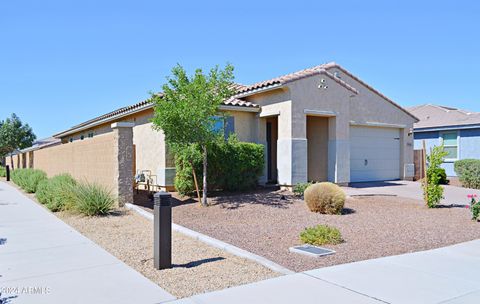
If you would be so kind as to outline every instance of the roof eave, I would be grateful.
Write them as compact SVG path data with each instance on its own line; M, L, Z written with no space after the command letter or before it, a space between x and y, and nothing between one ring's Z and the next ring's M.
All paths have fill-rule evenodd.
M233 97L238 98L242 98L254 95L259 93L263 93L269 91L282 88L284 85L280 83L274 83L276 84L269 85L264 87L251 90L234 95Z
M251 112L256 113L260 112L260 107L239 106L229 105L220 105L219 110L230 111L247 112Z
M414 127L414 132L425 132L442 131L468 129L480 129L480 123L476 123L478 124L458 125L439 126L427 127L423 127L417 128L419 127Z
M90 123L77 128L73 128L53 135L53 137L57 138L61 138L75 133L89 129L96 126L116 120L123 117L143 111L154 107L154 103L150 103L136 109L133 109L120 114L108 117L100 120L94 121Z

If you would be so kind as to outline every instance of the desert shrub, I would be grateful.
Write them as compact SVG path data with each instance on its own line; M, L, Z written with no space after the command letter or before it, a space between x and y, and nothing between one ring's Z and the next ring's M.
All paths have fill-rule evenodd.
M25 173L24 169L16 169L11 172L11 178L12 182L22 188L22 185L26 182L24 182L26 175L26 171Z
M336 228L325 225L318 225L314 227L305 228L305 230L300 234L300 238L303 243L320 246L326 244L330 244L334 245L342 243L343 241L340 231Z
M6 168L2 166L0 166L0 177L6 177Z
M310 182L306 182L308 183L299 183L295 185L294 185L293 189L293 193L297 196L303 196L306 189L307 188L314 183Z
M329 182L324 182L311 185L305 190L304 195L304 199L309 209L313 212L317 212L325 214L341 214L345 202L346 196L343 190L339 186Z
M256 187L258 179L263 174L264 160L264 155L263 146L255 143L240 142L233 135L226 141L220 140L208 147L208 186L209 190L239 191L251 189ZM200 190L202 187L202 177L203 171L201 151L199 145L191 145L191 146L176 152L175 159L176 168L175 187L180 194L185 195L191 195L195 190L194 181L192 171L193 164Z
M105 215L109 213L112 209L114 205L115 200L111 193L107 189L100 185L93 183L83 182L85 183L78 183L74 188L72 199L73 201L72 205L74 210L88 216Z
M37 187L36 197L39 202L43 204L49 209L54 212L69 209L71 209L73 205L74 193L74 188L77 182L68 174L61 174L53 177L49 179L42 180Z
M431 149L429 155L427 155L427 165L426 176L428 178L423 180L422 185L424 197L426 204L429 208L435 208L440 201L443 197L443 189L440 185L440 181L441 177L438 173L439 168L443 162L445 157L448 153L444 149L443 145L441 146L436 146Z
M459 160L454 163L454 169L459 179L463 186L469 188L480 189L480 159L465 159L463 160Z
M36 169L32 169L17 169L12 172L11 177L12 181L25 191L29 193L35 193L39 182L47 178L46 173L40 170Z

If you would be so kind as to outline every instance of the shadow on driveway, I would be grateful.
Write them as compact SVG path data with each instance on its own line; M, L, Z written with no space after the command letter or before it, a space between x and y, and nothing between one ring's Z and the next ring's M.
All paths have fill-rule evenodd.
M349 184L349 187L352 188L356 188L360 189L365 188L384 187L397 186L405 186L405 184L400 182L401 181L381 181L377 182L358 182Z

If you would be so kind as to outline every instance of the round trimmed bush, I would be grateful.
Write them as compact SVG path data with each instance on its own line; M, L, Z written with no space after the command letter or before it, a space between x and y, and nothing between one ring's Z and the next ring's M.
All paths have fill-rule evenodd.
M325 214L341 214L345 202L346 196L343 190L338 186L332 183L328 182L324 182L311 185L305 190L304 195L304 199L309 209L314 212Z

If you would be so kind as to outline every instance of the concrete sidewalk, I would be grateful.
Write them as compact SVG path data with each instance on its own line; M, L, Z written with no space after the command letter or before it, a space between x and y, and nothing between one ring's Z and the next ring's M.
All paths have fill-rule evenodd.
M480 303L480 240L433 250L358 262L319 269L285 276L247 285L210 293L195 296L173 302L178 304L183 303L188 304L247 303L251 304L260 303L406 303L446 303L450 304L463 303Z
M346 193L351 196L356 195L392 195L402 197L415 199L423 201L423 193L420 182L402 181L387 181L383 182L354 183L349 187L343 187ZM441 202L442 204L451 205L449 204L460 205L466 205L469 203L468 194L477 194L480 198L480 190L459 187L447 185L443 185L444 191L444 197Z
M0 304L8 297L11 304L22 303L117 303L159 303L176 299L174 297L110 254L25 196L8 184L0 181Z

